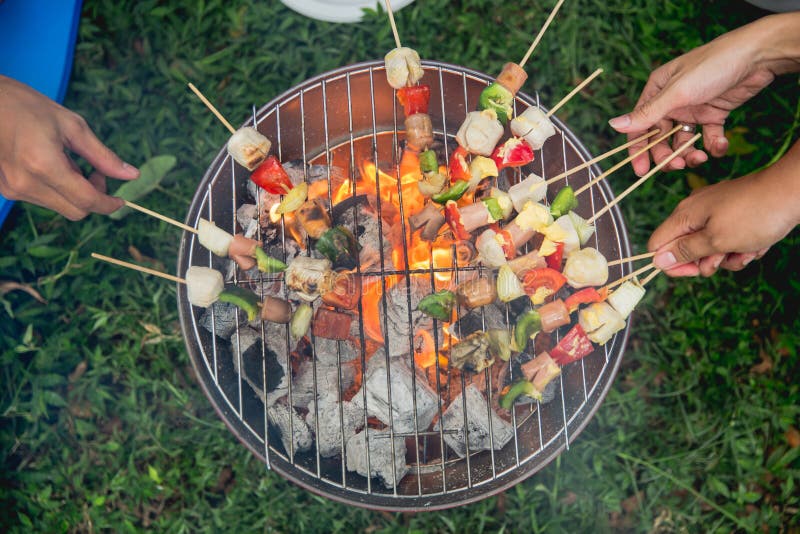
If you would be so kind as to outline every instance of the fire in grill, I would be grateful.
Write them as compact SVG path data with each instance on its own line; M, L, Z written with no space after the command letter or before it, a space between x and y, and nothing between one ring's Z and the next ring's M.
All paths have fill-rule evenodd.
M334 223L349 228L361 245L356 271L362 293L346 335L337 340L310 334L295 341L286 325L268 322L250 323L232 306L218 302L206 310L190 306L184 287L178 286L181 322L190 356L206 394L232 432L269 467L313 492L358 506L394 510L446 508L490 496L533 474L564 450L584 427L609 389L622 355L630 326L580 362L566 366L547 392L552 400L515 406L504 418L497 413L497 393L520 369L503 361L475 374L462 373L447 362L447 347L475 331L499 326L510 330L510 305L492 304L470 311L460 308L457 321L449 325L422 315L416 308L420 297L469 279L487 278L492 272L475 264L471 247L446 238L422 242L411 232L409 218L424 206L416 185L418 169L407 169L402 159L402 113L385 78L382 61L356 65L324 74L288 91L254 113L251 123L276 143L273 149L295 182L308 182L310 198L319 198ZM257 189L223 149L209 168L190 207L186 223L195 227L202 216L219 226L261 240L270 254L287 262L310 254L306 238L287 216L279 225L267 224L270 208L279 199ZM437 143L446 155L455 146L454 133L492 79L484 74L438 62L423 62L432 96L430 111ZM241 271L202 248L193 234L184 234L179 257L179 273L194 265L227 268L227 280L262 295L287 296L282 276ZM548 140L529 171L551 177L590 159L579 140L556 119L557 134ZM593 246L610 259L629 256L627 235L619 211L614 208L599 218ZM593 186L581 204L596 213L612 199L609 188L602 182ZM598 174L594 166L568 176L567 180L575 188ZM514 103L520 110L540 102L520 92ZM516 184L521 170L507 169L500 179ZM624 264L610 269L621 276L629 269Z

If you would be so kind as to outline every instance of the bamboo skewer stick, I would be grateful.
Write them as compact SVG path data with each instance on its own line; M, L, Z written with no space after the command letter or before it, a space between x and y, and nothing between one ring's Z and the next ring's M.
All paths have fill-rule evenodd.
M236 132L236 130L224 117L208 99L190 82L188 85L189 87L207 107L223 124L230 132L232 134Z
M569 93L551 109L547 112L546 116L549 117L553 115L557 110L565 104L575 95L579 92L587 85L598 76L603 73L603 69L598 67L593 73L577 86Z
M646 277L643 280L640 284L642 286L646 285L649 282L659 274L663 271L662 270L657 268L651 273Z
M192 227L173 219L127 200L124 200L125 206L159 219L189 232L197 234L198 230Z
M645 153L658 144L662 142L679 130L682 126L678 125L668 132L661 136L632 155L629 156L602 173L574 192L576 196L602 180L634 159Z
M624 263L636 261L641 259L650 258L654 256L656 252L650 252L636 255L611 261L607 263L608 267L618 265Z
M581 164L551 178L546 180L545 184L549 185L570 175L594 164L621 151L626 149L635 144L645 140L661 131L657 129L646 133L639 137L591 159Z
M655 264L651 263L647 265L606 285L605 288L610 289L619 285L632 278L636 277L645 272L651 269L655 268Z
M385 3L391 27L393 33L397 48L401 48L401 43L396 25L393 14L393 11L390 4L390 0L385 0Z
M692 145L703 136L701 133L695 135L690 139L681 145L681 146L644 176L638 180L616 198L594 214L587 222L591 224L607 211L617 204L631 192L643 183L686 149Z
M530 46L525 55L518 65L522 68L528 60L554 18L564 1L565 0L560 0L553 9L531 45Z
M186 284L186 280L175 276L131 263L106 256L94 252L90 254L93 258L101 260L120 266L148 274L154 275L165 279L179 283Z

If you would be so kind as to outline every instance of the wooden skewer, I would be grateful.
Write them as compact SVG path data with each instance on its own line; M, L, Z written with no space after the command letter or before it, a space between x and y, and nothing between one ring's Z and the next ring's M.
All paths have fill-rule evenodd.
M545 184L549 185L574 173L590 166L597 162L602 160L630 147L635 144L645 140L650 137L660 132L660 130L656 129L645 134L620 146L610 150L558 175L546 180Z
M662 270L657 268L645 278L643 280L640 285L644 286L659 274L663 271Z
M397 48L401 48L401 43L396 25L393 14L393 11L390 4L390 0L385 0L385 3L390 23L394 36Z
M120 266L145 273L153 275L172 281L179 283L186 284L186 280L172 275L151 269L131 263L95 253L91 253L91 257L98 259Z
M610 289L619 285L632 278L636 277L645 272L656 267L651 263L641 268L610 283L605 286L606 289Z
M624 263L636 261L642 259L653 257L656 253L654 252L645 253L636 255L611 261L607 263L608 267L618 265Z
M573 96L579 92L589 83L603 72L603 68L597 68L593 73L577 86L551 109L547 112L546 116L549 117L553 115L556 111L570 100Z
M520 62L520 67L522 68L528 60L531 55L560 8L564 1L565 0L560 0L553 9L550 14L548 18L531 45L525 55Z
M236 130L224 117L206 97L190 82L188 86L208 108L223 124L230 132L232 134L236 132Z
M634 159L645 153L658 144L662 142L679 130L683 126L679 125L668 132L661 136L638 151L613 166L599 175L597 177L575 191L576 196L602 180Z
M134 203L126 200L124 200L125 206L136 210L159 219L187 231L197 234L198 230L192 227L173 219Z
M668 157L656 166L644 176L638 180L616 198L593 215L587 222L591 224L601 216L624 198L637 187L643 183L686 149L703 136L700 132L684 143Z

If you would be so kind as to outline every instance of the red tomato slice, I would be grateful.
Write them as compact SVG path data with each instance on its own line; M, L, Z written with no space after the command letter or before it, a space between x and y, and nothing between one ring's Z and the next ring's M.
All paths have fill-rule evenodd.
M282 195L288 193L293 187L291 180L276 157L271 155L255 169L251 175L250 178L255 184L269 193Z
M397 97L403 107L406 117L419 113L427 114L430 96L430 86L423 84L404 87L397 91Z
M580 324L576 324L559 342L550 352L551 357L560 365L564 365L580 359L592 353L595 348Z

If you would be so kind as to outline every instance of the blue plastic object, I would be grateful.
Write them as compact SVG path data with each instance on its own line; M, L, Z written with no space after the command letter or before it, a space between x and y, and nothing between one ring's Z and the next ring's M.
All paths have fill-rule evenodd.
M0 0L0 73L24 83L58 102L63 101L70 76L82 0ZM0 196L0 227L14 203Z

